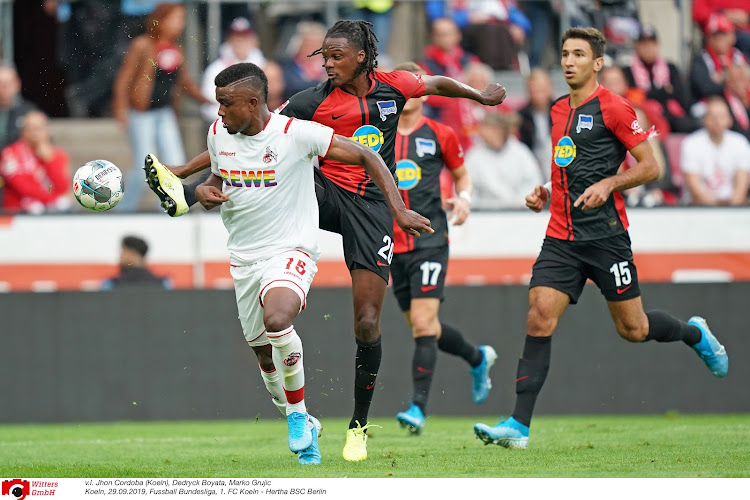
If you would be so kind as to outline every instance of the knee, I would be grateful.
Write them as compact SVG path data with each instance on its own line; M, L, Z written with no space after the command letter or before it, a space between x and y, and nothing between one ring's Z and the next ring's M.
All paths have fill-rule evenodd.
M263 321L267 332L279 332L288 328L292 325L293 318L294 317L284 311L271 311L265 310Z
M536 337L542 337L551 336L557 326L558 318L546 312L541 308L534 306L532 306L529 310L527 317L527 331L528 335Z
M411 319L413 337L434 336L438 335L439 325L436 317L424 316L420 317L412 316Z
M379 311L372 310L361 311L355 319L354 329L356 338L361 341L367 343L375 341L380 336L379 325Z
M637 343L644 342L648 334L648 320L644 321L628 322L624 321L616 323L616 328L619 335L624 339L630 342Z

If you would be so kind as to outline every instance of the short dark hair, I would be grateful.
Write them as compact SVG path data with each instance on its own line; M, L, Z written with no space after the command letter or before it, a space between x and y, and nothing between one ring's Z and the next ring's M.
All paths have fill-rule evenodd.
M426 75L426 71L416 63L412 61L406 61L401 63L394 67L394 71L399 70L407 71L412 73Z
M145 257L148 251L148 245L145 240L135 236L125 236L122 240L122 247L132 250L138 253L141 257Z
M587 41L591 47L594 59L600 58L605 54L606 48L606 39L602 33L598 29L591 27L574 27L566 30L562 37L562 45L569 39L581 39Z
M367 21L361 20L339 20L326 32L325 39L334 38L344 38L355 47L359 50L365 50L365 58L359 66L355 76L364 71L368 75L373 74L378 65L377 58L378 53L377 44L379 40L373 30L373 24ZM308 57L320 54L322 53L322 48L313 52Z
M262 92L265 101L268 101L268 80L266 75L260 67L252 63L237 63L226 68L217 75L214 80L215 87L225 87L238 81L246 79L247 84Z

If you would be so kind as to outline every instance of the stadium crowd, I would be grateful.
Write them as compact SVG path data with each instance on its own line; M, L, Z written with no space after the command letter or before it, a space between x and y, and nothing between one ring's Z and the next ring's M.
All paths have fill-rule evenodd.
M629 206L747 205L750 161L750 141L750 4L745 0L694 0L690 3L696 48L686 68L665 59L661 51L659 27L641 23L638 0L483 0L422 2L427 35L420 53L405 54L392 43L394 0L358 0L336 4L341 18L370 20L379 39L379 69L388 70L403 59L413 59L429 74L449 76L479 89L506 72L518 72L526 81L526 95L512 95L497 109L484 107L472 101L431 96L425 104L425 115L451 126L459 136L477 192L476 209L522 208L528 187L549 179L551 153L549 109L557 97L552 80L557 68L559 28L594 25L608 37L607 65L600 75L600 84L631 101L644 128L650 130L661 172L659 180L626 193ZM217 58L205 62L200 81L191 79L187 52L186 11L197 8L198 18L207 23L207 7L203 1L122 0L117 3L94 0L14 2L14 58L0 57L0 204L4 213L42 213L73 210L65 195L76 165L70 165L62 144L51 146L46 117L115 118L121 126L123 139L129 138L134 164L122 166L129 191L119 211L157 210L143 189L141 163L146 152L154 152L167 163L183 164L186 156L177 117L187 109L179 97L186 95L201 105L198 114L207 125L216 117L213 77L235 62L252 62L262 67L269 77L269 105L272 110L298 91L313 86L327 77L318 58L306 57L320 47L326 31L326 2L225 3L221 7L221 34ZM273 42L259 34L270 25L274 31ZM445 194L452 191L450 175L443 175ZM629 157L621 168L634 163Z

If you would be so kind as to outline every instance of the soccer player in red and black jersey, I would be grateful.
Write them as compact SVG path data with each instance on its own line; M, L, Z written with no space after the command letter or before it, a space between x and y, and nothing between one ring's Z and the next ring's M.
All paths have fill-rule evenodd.
M440 174L444 164L453 178L458 195L445 200L451 211L452 224L462 225L470 213L472 181L464 165L463 152L456 134L452 128L427 118L422 113L424 97L411 99L405 104L399 120L395 144L395 156L400 193L407 207L429 218L434 232L417 238L403 231L394 223L394 252L391 268L394 294L416 341L412 362L413 396L411 407L396 416L397 420L412 433L420 433L425 424L425 411L437 358L437 349L462 358L471 366L473 401L477 403L485 402L490 390L489 370L497 356L492 346L476 347L467 341L458 330L439 321L438 313L443 294L449 254L448 219L441 199ZM424 75L424 70L411 61L397 65L396 69Z
M492 443L509 448L526 448L534 405L548 372L551 350L551 336L568 305L576 303L587 279L591 279L604 295L618 334L629 342L669 342L682 341L693 348L715 377L724 377L728 369L728 358L724 348L712 334L703 318L695 316L684 322L661 310L644 312L628 232L628 224L621 191L643 184L656 178L658 170L647 135L639 125L634 110L628 101L598 85L597 74L602 68L606 42L604 36L595 28L570 28L562 37L561 65L571 93L556 100L551 110L553 154L551 183L547 187L538 186L526 198L526 205L537 213L550 201L551 216L542 249L532 270L525 347L517 368L516 390L517 398L512 417L492 427L479 423L474 426L475 435L487 444ZM638 162L633 168L617 172L628 150Z
M381 155L394 176L396 171L394 147L398 120L407 99L428 94L472 99L485 105L498 105L505 99L506 91L501 85L493 83L483 90L477 90L448 77L415 75L406 71L377 72L377 38L366 21L338 21L327 33L321 49L310 55L322 54L328 80L294 96L277 111L289 116L316 121L333 128L335 132L367 145ZM322 160L315 173L316 191L320 208L320 228L342 234L346 262L351 274L354 314L354 330L357 347L355 362L354 407L343 455L347 461L365 460L367 456L365 427L381 359L380 318L393 252L393 215L407 233L418 234L424 226L422 218L404 217L390 212L379 190L361 168ZM171 216L184 214L197 197L204 206L213 206L226 201L220 194L192 184L183 191L175 174L183 178L207 167L210 161L206 152L172 171L154 161L155 174L149 176L150 166L146 169L149 186L156 193Z

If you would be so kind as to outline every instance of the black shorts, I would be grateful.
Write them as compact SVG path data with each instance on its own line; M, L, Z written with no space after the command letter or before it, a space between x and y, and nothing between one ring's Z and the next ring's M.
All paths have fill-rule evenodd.
M577 303L587 279L591 279L597 285L607 301L624 301L640 296L636 267L633 261L630 238L627 232L616 236L595 240L577 242L545 237L541 251L533 267L530 288L541 286L551 287L569 295L571 304Z
M393 219L385 200L375 200L363 197L345 190L328 179L316 167L315 172L316 193L319 207L319 227L324 230L337 233L342 236L345 261L350 272L356 269L369 269L388 282L390 264L393 257Z
M439 247L419 249L408 252L395 254L391 266L391 272L393 279L393 289L395 296L402 311L411 310L411 300L418 298L439 298L442 302L449 254L448 245Z

